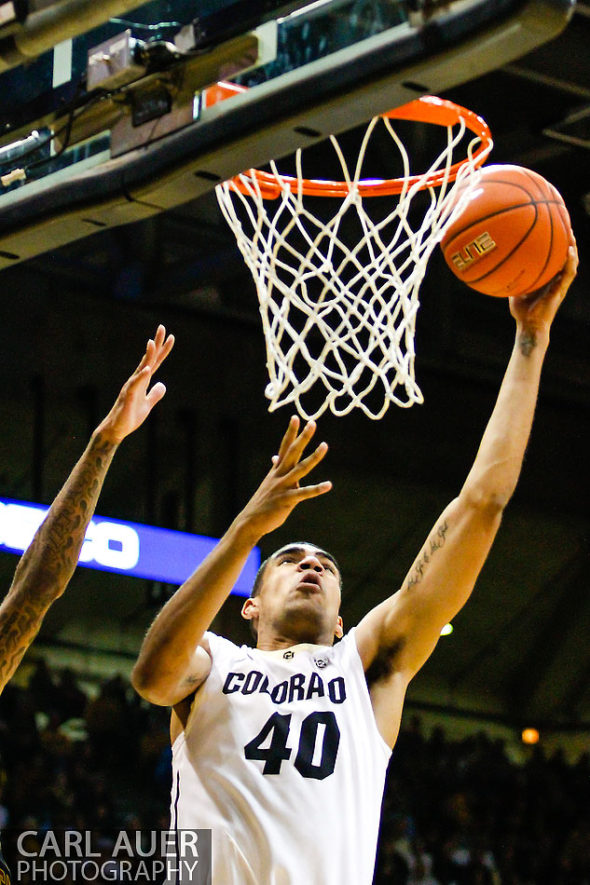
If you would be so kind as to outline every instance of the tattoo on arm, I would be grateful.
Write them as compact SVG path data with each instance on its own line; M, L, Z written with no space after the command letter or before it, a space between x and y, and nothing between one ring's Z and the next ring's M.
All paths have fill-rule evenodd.
M194 673L187 676L184 681L186 685L192 688L196 687L203 681L203 677Z
M407 583L408 589L420 583L425 574L427 567L431 560L438 550L444 546L448 529L448 524L446 520L443 520L428 540L426 546L415 565L413 570L408 579Z
M93 514L105 475L115 450L113 445L99 439L93 439L52 505L44 521L35 535L31 544L19 562L12 585L0 608L0 692L11 677L38 631L45 613L53 601L63 593L75 569L88 525Z
M521 334L519 341L520 350L523 356L529 357L537 344L535 332L528 330Z

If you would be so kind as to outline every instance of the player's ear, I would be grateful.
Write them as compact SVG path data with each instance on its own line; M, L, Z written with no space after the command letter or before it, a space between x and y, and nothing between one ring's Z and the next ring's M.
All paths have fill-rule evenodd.
M341 639L344 632L343 621L341 616L337 616L337 622L334 634L336 638Z
M241 610L241 614L243 618L247 620L251 620L258 617L259 612L259 608L258 597L249 597L244 603Z

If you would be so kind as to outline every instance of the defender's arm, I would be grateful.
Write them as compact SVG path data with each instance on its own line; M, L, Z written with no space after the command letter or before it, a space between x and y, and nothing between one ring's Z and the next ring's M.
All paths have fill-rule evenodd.
M166 337L164 326L159 326L154 340L150 340L139 366L123 387L112 409L94 432L86 449L59 493L29 547L19 561L11 587L0 607L0 692L4 688L40 628L44 616L51 604L63 594L75 569L88 525L93 514L105 477L114 454L122 439L142 424L153 407L165 394L164 384L156 384L148 394L147 389L153 374L169 353L174 343L173 336Z

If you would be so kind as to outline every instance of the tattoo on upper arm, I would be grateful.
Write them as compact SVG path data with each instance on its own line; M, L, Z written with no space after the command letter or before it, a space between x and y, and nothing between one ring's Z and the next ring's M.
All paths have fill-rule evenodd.
M444 546L448 530L448 524L447 520L443 520L432 535L428 539L426 547L422 552L412 572L408 578L407 583L408 589L420 583L424 575L431 560L438 550Z
M184 682L189 686L194 687L200 684L203 680L203 676L193 673L185 678Z
M28 548L19 561L12 586L0 609L0 691L12 675L40 628L43 617L51 603L62 594L76 567L81 547L110 459L111 444L95 442L74 470Z
M537 343L534 331L530 330L526 330L521 335L519 341L520 351L525 357L529 357Z

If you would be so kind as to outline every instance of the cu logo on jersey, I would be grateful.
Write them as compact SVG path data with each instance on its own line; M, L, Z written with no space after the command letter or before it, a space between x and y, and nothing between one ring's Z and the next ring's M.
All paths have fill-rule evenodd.
M283 657L285 659L290 659L294 657L294 652L291 650L287 650L289 651L284 652Z
M324 657L316 657L318 658L314 658L314 662L317 667L321 669L326 668L329 664L329 659Z

